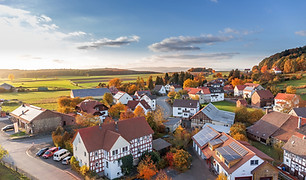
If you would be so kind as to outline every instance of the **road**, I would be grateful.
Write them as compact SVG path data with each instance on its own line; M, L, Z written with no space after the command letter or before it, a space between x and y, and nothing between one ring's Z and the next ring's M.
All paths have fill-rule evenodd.
M158 97L157 100L157 105L161 107L162 109L163 107L164 117L166 119L171 116L172 116L172 107L170 107L170 106L166 101L168 98L168 96L161 96L163 97Z
M47 136L32 138L17 140L9 140L7 136L5 136L2 131L0 134L0 145L4 148L9 152L9 156L5 157L3 160L9 163L14 165L38 179L50 180L59 179L76 179L64 171L40 160L40 159L31 157L27 154L27 150L34 144L38 144L52 142L51 136ZM1 121L1 127L8 122Z

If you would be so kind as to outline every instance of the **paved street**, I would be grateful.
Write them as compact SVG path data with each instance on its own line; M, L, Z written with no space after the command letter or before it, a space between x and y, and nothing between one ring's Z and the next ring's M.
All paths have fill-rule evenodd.
M161 107L163 109L164 113L164 118L168 118L168 117L172 116L172 107L170 107L170 106L166 101L168 98L168 96L161 96L163 97L158 97L157 100L157 105Z
M9 156L3 159L7 162L14 165L38 179L50 180L57 179L76 179L64 171L49 164L37 158L34 158L28 155L26 152L33 144L38 144L52 142L51 136L38 137L18 140L10 140L5 136L3 132L1 132L0 137L0 144L9 152ZM0 128L9 123L9 122L5 121L1 121Z

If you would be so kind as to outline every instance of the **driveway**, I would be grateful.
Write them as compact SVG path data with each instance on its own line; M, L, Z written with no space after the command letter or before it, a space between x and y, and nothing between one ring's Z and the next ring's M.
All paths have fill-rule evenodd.
M0 134L0 145L4 148L9 152L9 155L2 159L8 163L9 163L14 165L38 179L52 180L57 179L75 179L73 176L62 170L37 158L34 158L27 153L27 150L34 144L40 144L53 142L52 141L51 135L37 137L33 137L25 139L15 140L9 140L7 136L2 132ZM11 122L6 122L2 121L0 124L0 129L6 124Z
M161 96L163 97L158 97L157 100L157 105L161 107L163 110L164 114L164 118L166 119L171 116L172 116L172 108L166 101L168 98L168 96Z

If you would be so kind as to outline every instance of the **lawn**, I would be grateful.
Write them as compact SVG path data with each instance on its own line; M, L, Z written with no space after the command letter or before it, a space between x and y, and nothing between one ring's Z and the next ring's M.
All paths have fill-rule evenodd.
M228 111L233 112L236 110L236 104L228 101L221 101L219 102L213 102L212 104L220 110ZM208 104L201 104L201 107L203 107L207 105ZM249 108L247 109L250 111L251 111L255 109Z
M266 154L275 160L276 163L279 164L282 162L282 159L283 156L282 153L279 160L279 156L276 150L271 146L266 145L256 141L249 140L250 144Z
M11 169L8 168L0 163L0 179L3 180L1 179L6 180L15 180L20 179L24 180L29 179L25 177L16 172Z
M290 80L282 82L278 84L277 85L278 88L284 89L284 86L291 86L298 87L306 85L306 74L303 74L303 78L300 80ZM302 99L305 100L306 100L306 88L301 88L303 89L297 89L297 94L301 95Z

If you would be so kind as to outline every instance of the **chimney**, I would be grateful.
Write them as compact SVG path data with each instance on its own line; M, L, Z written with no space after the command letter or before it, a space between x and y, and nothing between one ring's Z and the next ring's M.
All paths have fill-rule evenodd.
M301 127L301 118L303 117L299 116L298 119L298 129L302 128Z
M118 133L118 121L115 121L115 129Z

